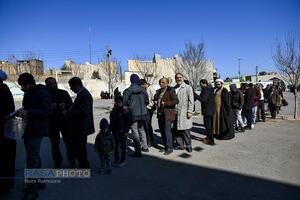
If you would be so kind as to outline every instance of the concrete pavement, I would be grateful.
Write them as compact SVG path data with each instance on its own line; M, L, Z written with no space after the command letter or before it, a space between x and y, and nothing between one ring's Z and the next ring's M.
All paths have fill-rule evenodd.
M191 199L195 200L208 199L300 199L300 121L290 121L278 119L273 120L268 118L266 123L257 123L253 130L242 133L237 133L234 139L227 141L216 141L216 146L207 146L200 141L204 136L204 129L201 115L194 116L194 126L192 130L193 140L193 152L189 153L185 151L175 151L170 156L165 156L156 149L151 148L149 153L144 153L142 158L132 158L128 157L127 164L124 168L113 168L112 175L100 175L96 173L100 164L97 156L93 149L93 144L96 133L88 137L88 153L92 171L92 178L87 180L77 179L61 180L61 183L47 184L46 190L41 190L39 199L49 200L60 199L70 199L74 200L87 199L122 199L126 200L157 199ZM25 166L25 151L21 140L17 148L17 177L15 189L8 195L0 197L2 199L20 199L22 195L23 179L23 170ZM97 130L100 118L108 116L108 106L112 105L111 100L96 100L94 104L95 125ZM42 159L43 168L51 168L53 165L50 152L49 139L44 139L41 151ZM153 116L153 126L158 140L159 135L156 116ZM63 168L68 166L64 153L64 159ZM65 151L63 142L60 147Z

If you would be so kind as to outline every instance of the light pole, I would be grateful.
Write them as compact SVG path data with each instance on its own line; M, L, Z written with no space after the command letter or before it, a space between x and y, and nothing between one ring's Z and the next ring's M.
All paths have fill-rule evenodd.
M109 47L108 50L107 55L108 67L109 73L108 74L109 78L108 76L109 80L108 86L109 92L109 97L111 94L111 70L110 59L112 52L112 51Z
M240 66L240 62L241 58L238 58L238 71L239 81L241 81L241 75Z
M258 66L256 66L256 84L258 81Z

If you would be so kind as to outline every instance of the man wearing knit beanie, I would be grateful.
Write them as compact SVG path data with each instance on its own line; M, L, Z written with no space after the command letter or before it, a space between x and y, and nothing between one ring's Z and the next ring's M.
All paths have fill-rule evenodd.
M130 76L131 86L124 91L123 96L123 102L124 110L125 112L129 112L131 117L131 122L132 122L130 127L132 131L133 137L134 142L135 152L132 156L137 157L141 157L141 151L146 152L148 152L147 137L146 139L145 126L144 128L145 123L148 119L148 115L147 106L149 102L148 97L148 95L145 89L139 85L139 77L137 74L133 74Z
M139 84L140 79L138 75L134 74L133 73L130 77L130 80L131 84Z

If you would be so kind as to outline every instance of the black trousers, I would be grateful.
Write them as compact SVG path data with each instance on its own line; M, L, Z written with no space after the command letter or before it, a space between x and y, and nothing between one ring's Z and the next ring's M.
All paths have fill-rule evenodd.
M86 149L87 141L87 136L85 135L81 135L81 133L75 133L71 138L70 148L71 150L72 156L77 160L79 164L79 168L88 168L90 167L87 155L87 147Z
M192 148L192 144L190 131L189 129L185 130L178 130L177 125L177 116L174 123L173 135L175 139L175 143L177 144L174 144L180 147L180 148L184 148L184 146L185 144L186 148Z
M212 141L214 141L213 134L213 116L208 116L204 115L203 118L204 126L206 130L207 134L207 137Z
M0 162L1 160L0 169L0 192L9 190L9 189L14 187L15 168L16 148L16 141L11 139L7 139L2 137L0 139Z
M62 155L60 151L60 132L62 135L62 137L66 146L67 156L69 163L74 164L75 162L75 157L73 152L72 154L72 148L71 150L72 145L70 144L71 142L70 134L68 133L66 128L64 127L59 127L52 126L49 130L49 138L51 142L52 156L53 159L55 163L55 165L60 165L63 159Z
M275 119L277 114L277 109L275 105L271 103L269 103L269 107L272 118Z
M171 128L172 126L172 122L165 119L165 115L164 114L160 115L158 113L157 118L158 116L158 122L159 128L161 135L161 136L165 150L172 149L173 149L173 141Z
M251 127L253 123L252 110L253 109L243 109L244 116L246 117L247 121L247 127Z
M125 133L119 132L113 132L113 136L115 141L114 160L114 162L118 163L126 160L126 138Z
M262 121L265 121L265 105L264 100L260 100L258 104L257 116L257 120L260 120L260 116Z

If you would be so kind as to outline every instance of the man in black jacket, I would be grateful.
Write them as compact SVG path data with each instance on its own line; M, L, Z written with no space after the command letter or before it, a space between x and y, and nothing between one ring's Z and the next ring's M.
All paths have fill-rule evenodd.
M236 131L245 132L244 125L241 114L244 103L244 97L242 91L237 88L236 84L231 84L230 87L230 94L231 106L233 110L234 118L233 122L235 130Z
M247 83L245 83L243 87L244 87L244 99L243 112L245 117L247 121L247 127L246 125L245 129L250 130L252 129L253 122L252 113L252 107L253 92L252 87L251 89Z
M59 146L60 142L60 131L64 141L66 145L68 159L71 165L74 165L75 159L71 152L70 145L70 135L67 130L66 124L66 120L65 116L63 116L62 112L70 109L72 104L72 100L68 92L64 90L58 89L56 80L52 77L48 77L45 82L47 89L51 95L52 99L50 120L49 129L49 137L51 142L52 152L52 156L55 164L55 168L60 168L62 161L62 157Z
M68 130L71 135L71 142L72 146L71 148L73 152L79 163L79 168L89 168L89 162L87 156L87 151L86 147L87 141L87 136L95 132L93 116L93 101L92 97L90 93L83 85L79 77L74 77L69 80L69 84L70 88L73 92L77 94L76 98L70 109L68 111L62 112L67 116L68 124Z
M201 81L200 79L201 93L197 98L201 103L201 113L202 111L204 125L206 129L207 133L207 137L203 139L203 143L210 145L214 145L213 130L213 116L215 108L214 99L214 92L213 88L209 87L206 79L202 79Z
M41 168L40 152L40 148L43 137L48 136L49 122L49 118L51 110L51 97L49 93L43 88L36 85L34 78L31 74L27 73L22 73L18 79L18 83L21 87L24 92L23 102L22 103L24 109L17 114L26 120L26 124L23 137L26 151L26 163L28 169ZM38 197L38 182L36 179L33 183L29 183L26 185L25 194L23 199L34 199Z

